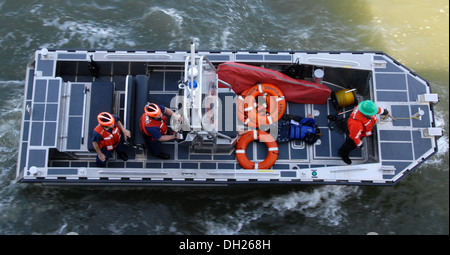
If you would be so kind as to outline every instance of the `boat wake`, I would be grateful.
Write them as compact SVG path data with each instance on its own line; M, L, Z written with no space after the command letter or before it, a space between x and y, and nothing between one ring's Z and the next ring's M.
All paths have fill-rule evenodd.
M20 122L22 115L22 110L23 98L20 96L16 96L23 94L23 81L18 81L12 80L10 81L0 81L0 89L2 93L0 96L0 178L4 178L11 179L16 166L17 156L17 150L20 134Z
M442 164L443 164L443 160L447 160L448 162L449 150L449 139L448 135L444 132L442 136L437 140L437 144L438 150L436 154L428 160L424 162L423 166L422 167L434 166L438 166ZM441 129L445 130L446 120L446 118L443 112L435 111L435 117L436 127L443 128ZM440 169L448 172L448 168L444 167L440 167L436 169Z
M61 20L60 16L55 18L43 19L43 27L54 27L59 30L58 34L59 34L58 38L62 38L51 43L47 43L41 46L47 48L62 47L67 45L74 41L83 40L87 47L93 48L98 47L106 47L104 48L116 47L119 45L131 47L135 47L135 43L127 37L128 31L124 28L111 26L102 24L98 24L91 21L85 22L74 20Z
M335 227L346 221L347 213L342 204L352 198L360 196L362 192L357 186L330 186L326 185L305 191L295 191L282 195L276 195L266 199L258 198L239 205L235 210L226 213L218 217L211 218L202 223L206 226L206 234L223 235L248 234L262 234L257 231L263 226L270 230L270 234L308 234L308 227L302 229L304 225L312 225L307 222L314 222L313 226L319 224L326 227Z

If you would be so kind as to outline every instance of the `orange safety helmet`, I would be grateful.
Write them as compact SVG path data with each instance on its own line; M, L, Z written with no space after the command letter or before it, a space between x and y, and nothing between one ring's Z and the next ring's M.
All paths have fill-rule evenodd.
M150 103L146 105L144 109L146 115L150 117L154 117L155 118L160 116L161 114L161 110L159 106L157 104L153 103Z
M101 112L97 117L97 119L100 125L103 126L111 126L115 122L114 118L111 113L105 112Z

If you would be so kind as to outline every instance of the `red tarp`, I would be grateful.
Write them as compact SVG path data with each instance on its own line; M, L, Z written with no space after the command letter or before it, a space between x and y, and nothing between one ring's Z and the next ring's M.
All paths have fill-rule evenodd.
M244 90L257 84L258 83L270 83L280 88L284 94L287 101L296 103L307 104L325 104L332 91L327 86L312 82L292 78L280 72L274 70L238 63L230 62L226 62L219 65L217 72L219 79L231 85L236 94L241 94Z

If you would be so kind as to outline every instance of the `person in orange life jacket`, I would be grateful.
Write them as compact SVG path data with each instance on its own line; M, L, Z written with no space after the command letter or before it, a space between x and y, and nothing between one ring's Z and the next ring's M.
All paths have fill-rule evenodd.
M97 152L96 163L98 167L105 167L107 161L111 156L113 151L116 150L117 154L122 160L127 161L128 157L125 151L121 134L123 133L125 137L131 137L130 131L125 129L121 123L120 118L107 112L102 112L96 117L99 123L93 132L92 141L94 148Z
M372 135L372 130L375 125L377 121L376 114L388 115L390 112L386 109L382 109L376 105L372 100L366 100L358 104L351 113L347 123L347 127L348 129L346 133L347 134L346 139L343 145L338 149L338 154L342 159L345 163L349 164L353 163L349 157L350 152L356 148L362 147L363 143L363 137L367 137Z
M173 140L179 138L179 134L176 133L172 134L168 134L167 119L167 115L176 118L177 122L181 122L182 118L180 114L174 112L169 108L153 103L148 103L144 109L144 113L140 119L140 129L143 134L149 147L150 152L153 156L158 157L162 159L169 159L170 155L161 151L161 142Z

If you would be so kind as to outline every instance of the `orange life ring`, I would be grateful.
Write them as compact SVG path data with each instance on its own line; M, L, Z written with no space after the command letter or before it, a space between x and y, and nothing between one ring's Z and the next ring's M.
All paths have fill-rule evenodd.
M274 85L266 83L262 83L254 86L248 91L243 104L249 106L244 110L248 111L247 116L249 118L250 122L257 123L258 126L264 125L268 125L277 122L281 118L285 111L286 107L286 101L283 92L279 88ZM256 99L260 96L266 96L266 104L259 106L256 103ZM266 108L269 110L262 111L260 110Z
M247 88L249 89L244 90L241 95L238 96L237 101L237 114L240 121L245 125L250 127L257 128L257 124L253 122L247 117L248 105L244 102L248 92L251 88Z
M268 133L264 131L260 130L254 130L246 133L240 138L238 143L236 147L236 157L240 165L245 169L268 169L273 166L278 157L278 146L276 140ZM246 155L246 148L248 144L256 140L258 140L265 143L268 149L268 154L265 160L259 163L255 163L249 160Z

